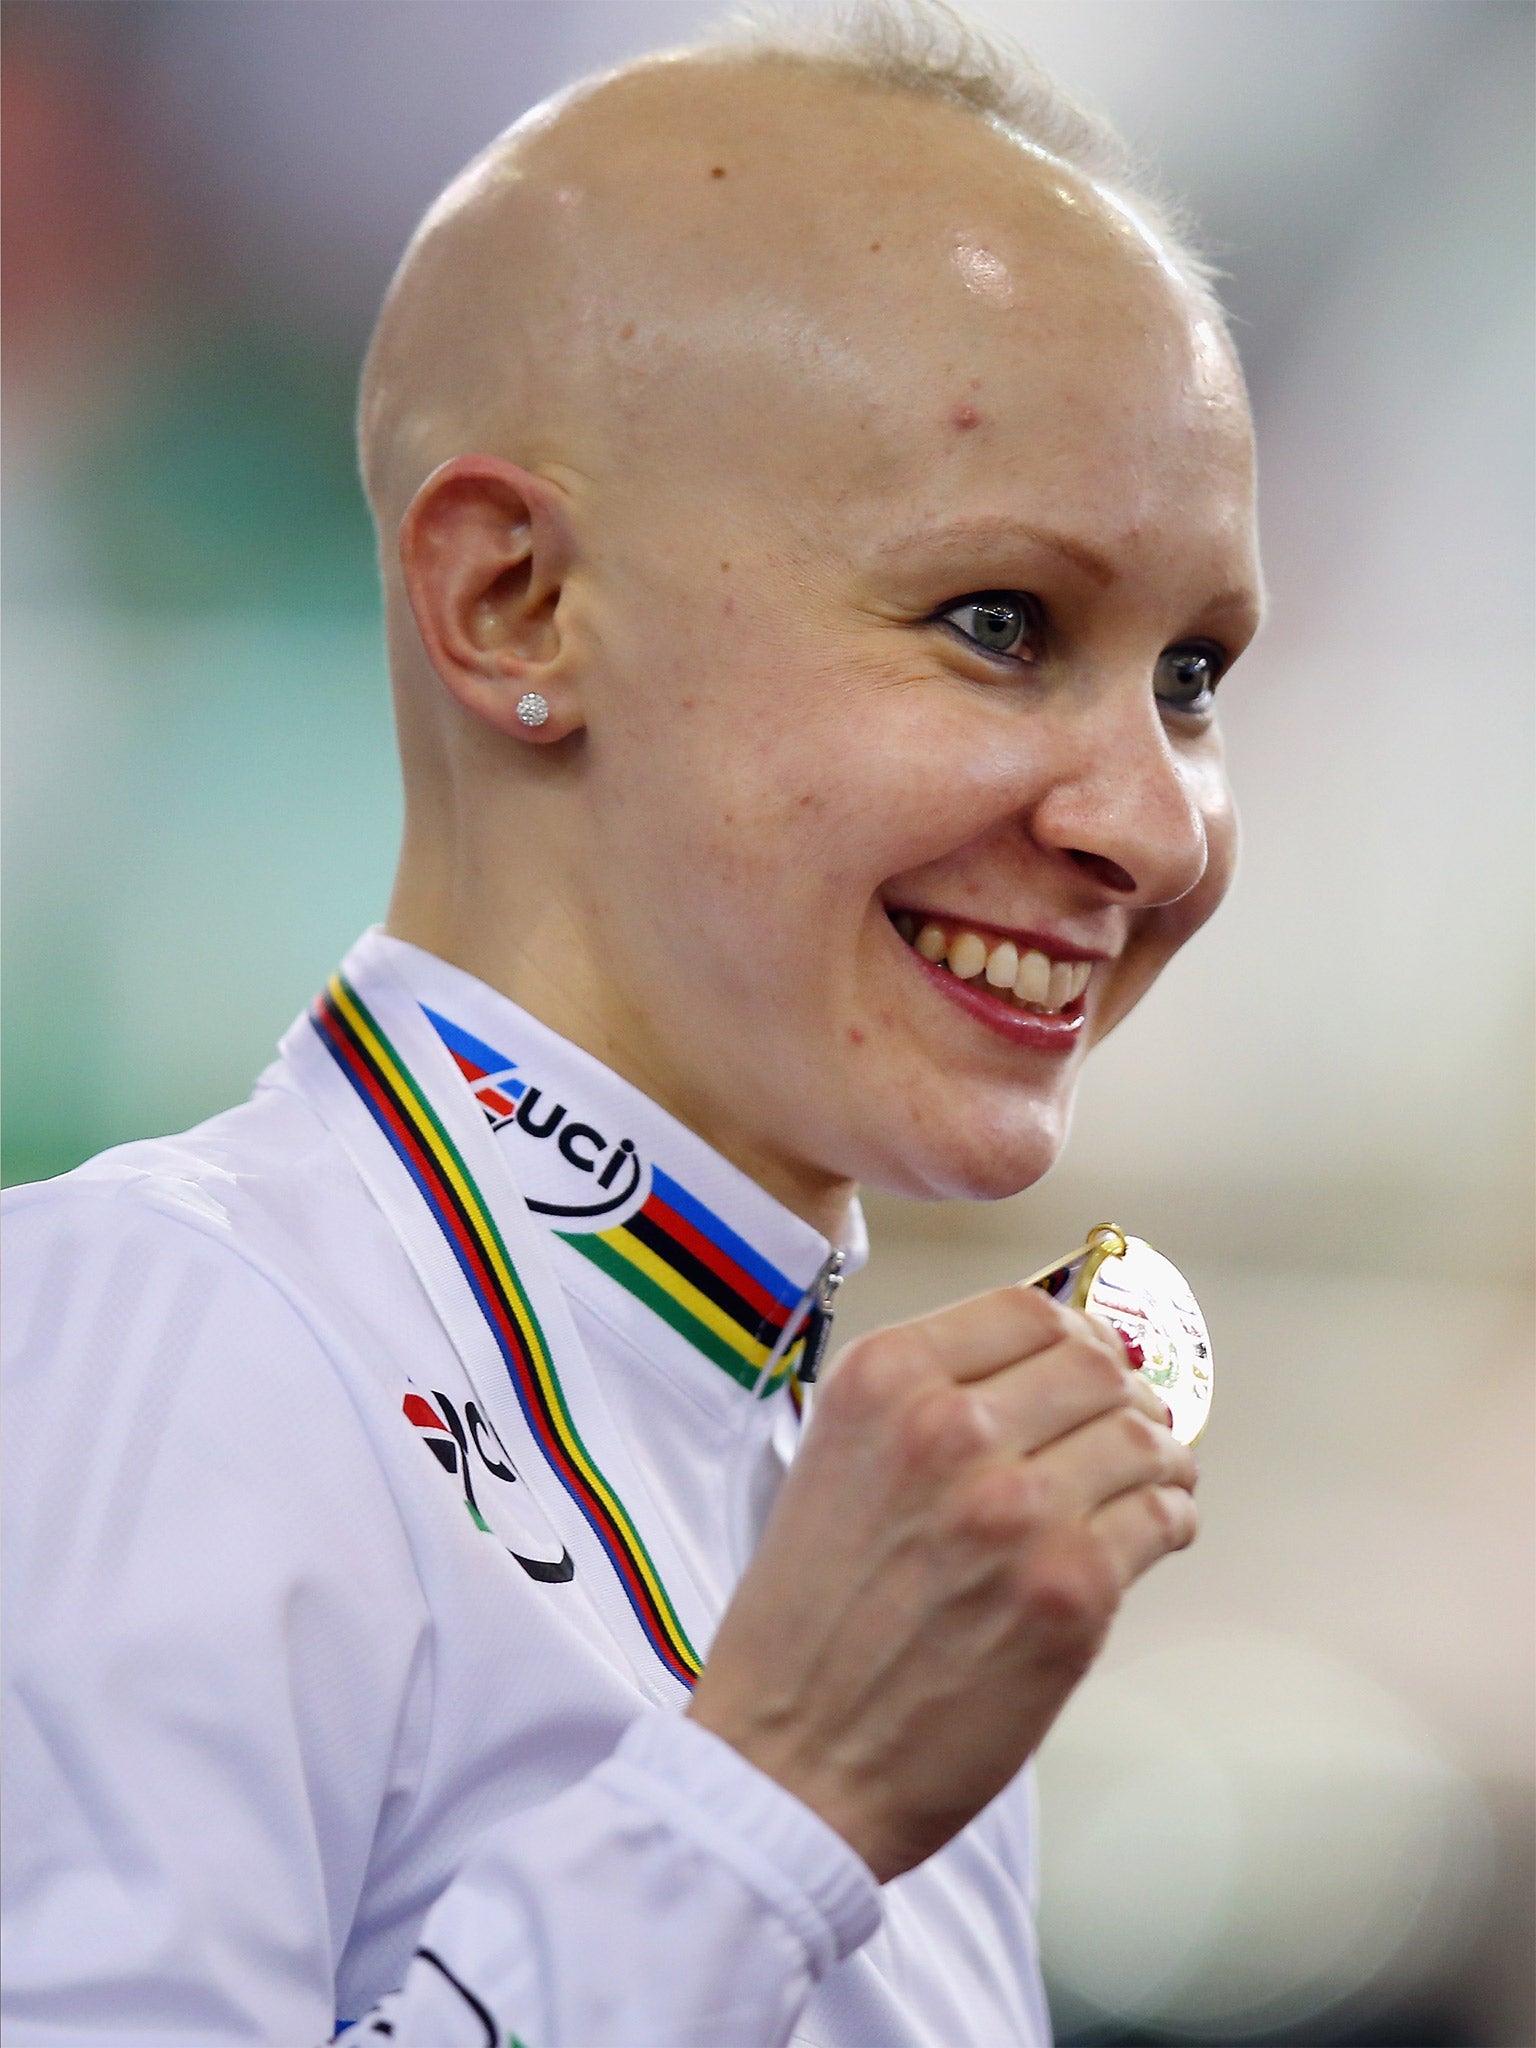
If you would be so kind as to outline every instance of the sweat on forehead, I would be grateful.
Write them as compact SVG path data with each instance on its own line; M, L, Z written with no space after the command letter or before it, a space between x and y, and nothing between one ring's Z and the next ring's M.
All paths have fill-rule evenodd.
M360 416L364 473L375 514L386 533L436 464L469 449L592 474L665 449L673 467L696 455L727 465L734 431L749 433L761 463L761 434L739 401L787 378L814 434L818 407L929 415L964 433L985 421L986 400L953 347L957 321L1000 332L1020 348L1081 318L1123 318L1127 334L1183 331L1202 289L1135 213L1072 166L963 105L803 62L697 53L643 63L537 108L464 172L426 217L394 280L368 357Z

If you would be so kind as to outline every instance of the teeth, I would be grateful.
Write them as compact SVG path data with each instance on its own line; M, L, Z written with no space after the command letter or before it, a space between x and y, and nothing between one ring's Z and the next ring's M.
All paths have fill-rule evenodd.
M1010 992L1016 1001L1043 1012L1058 1012L1077 1000L1088 986L1093 963L1054 961L1037 948L1020 953L1014 941L990 942L969 929L957 929L952 936L936 921L921 922L910 912L897 912L892 919L902 938L933 965L945 962L956 978L970 982L984 975L987 985L998 992Z
M987 948L984 941L973 932L961 931L949 942L947 953L949 967L958 979L969 981L981 974L986 964Z
M1051 962L1042 952L1032 949L1024 954L1020 962L1014 984L1014 995L1021 1001L1041 1007L1046 1006L1051 976Z
M1018 966L1018 950L1012 942L1004 941L993 948L987 957L985 969L986 979L991 986L1001 989L1012 989Z

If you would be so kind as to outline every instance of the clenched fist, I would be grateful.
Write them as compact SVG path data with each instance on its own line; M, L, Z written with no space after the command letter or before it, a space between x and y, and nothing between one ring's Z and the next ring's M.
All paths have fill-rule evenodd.
M1099 1648L1124 1588L1160 1557L1191 1542L1196 1530L1194 1457L1172 1437L1161 1400L1128 1366L1117 1335L1030 1287L1003 1288L852 1342L818 1391L814 1416L754 1558L725 1616L688 1712L823 1816L884 1882L932 1855L1001 1790L1036 1747Z

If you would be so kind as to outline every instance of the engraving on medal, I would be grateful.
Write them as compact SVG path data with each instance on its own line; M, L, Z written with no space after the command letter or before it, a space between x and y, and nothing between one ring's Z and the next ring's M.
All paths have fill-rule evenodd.
M1109 1223L1097 1226L1083 1246L1029 1280L1055 1297L1109 1322L1119 1332L1132 1365L1155 1387L1171 1411L1173 1435L1183 1444L1193 1444L1208 1420L1213 1392L1213 1366L1208 1329L1191 1287L1175 1266L1145 1242Z

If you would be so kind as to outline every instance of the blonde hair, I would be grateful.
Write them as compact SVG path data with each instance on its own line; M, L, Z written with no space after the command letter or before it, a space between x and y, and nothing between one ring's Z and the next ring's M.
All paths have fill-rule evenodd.
M1010 41L988 34L943 0L834 0L813 10L792 0L750 0L727 15L696 47L743 61L798 65L880 90L946 102L1001 127L1029 146L1081 172L1137 216L1167 249L1178 268L1215 308L1215 270L1197 246L1189 220L1105 117L1077 102L1033 56Z

